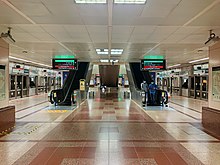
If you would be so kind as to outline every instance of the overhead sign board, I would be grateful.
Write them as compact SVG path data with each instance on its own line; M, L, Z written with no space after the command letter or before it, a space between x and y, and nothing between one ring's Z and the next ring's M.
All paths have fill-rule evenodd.
M166 60L162 59L145 59L141 60L141 65L140 67L142 68L140 68L142 71L147 70L165 70L166 68Z
M12 69L12 73L17 74L24 74L24 68L17 68L13 67Z
M68 70L77 70L78 68L78 63L76 59L53 59L53 61L52 59L53 69Z

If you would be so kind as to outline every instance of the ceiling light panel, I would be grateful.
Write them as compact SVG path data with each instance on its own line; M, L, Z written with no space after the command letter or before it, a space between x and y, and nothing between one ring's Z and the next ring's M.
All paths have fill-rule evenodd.
M121 55L123 53L123 49L111 49L111 55ZM102 55L107 55L108 53L108 49L96 49L97 54Z
M101 59L100 62L104 63L108 63L110 61L107 59Z
M123 53L123 49L111 49L111 55L121 55Z
M98 55L108 55L108 52L97 52Z
M111 58L110 62L113 63L111 62L117 63L120 61L118 60L112 60Z
M75 0L75 3L82 4L103 4L107 3L106 0Z
M114 0L114 3L119 4L145 4L147 0Z
M96 49L96 53L99 55L108 55L108 49Z

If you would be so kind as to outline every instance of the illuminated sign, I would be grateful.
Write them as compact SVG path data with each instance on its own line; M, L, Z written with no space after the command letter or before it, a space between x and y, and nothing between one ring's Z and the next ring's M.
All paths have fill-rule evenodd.
M53 57L55 58L53 59L72 59L76 57L73 55L57 55Z
M17 74L23 74L24 72L24 68L18 68L12 67L12 73Z
M162 59L163 61L164 57L163 55L146 55L145 54L144 59Z
M142 72L144 70L165 70L166 68L166 61L162 59L143 59L145 60L141 60L141 68Z
M76 59L53 59L52 63L53 65L53 69L68 70L77 70L78 68L78 63Z

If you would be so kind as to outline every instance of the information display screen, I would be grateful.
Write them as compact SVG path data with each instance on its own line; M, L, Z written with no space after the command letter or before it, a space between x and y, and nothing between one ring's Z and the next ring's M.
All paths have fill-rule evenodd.
M144 59L142 60L141 61L141 68L142 72L144 70L165 70L166 68L166 60L162 59Z
M53 61L52 59L53 69L68 70L77 70L78 68L78 63L76 59L53 59Z

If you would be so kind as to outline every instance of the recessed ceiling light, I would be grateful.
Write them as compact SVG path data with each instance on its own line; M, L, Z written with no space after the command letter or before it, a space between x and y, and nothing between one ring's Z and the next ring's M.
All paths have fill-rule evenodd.
M97 52L98 55L108 55L108 52Z
M119 4L145 4L147 0L114 0L114 3Z
M106 0L75 0L75 3L82 4L100 4L107 3Z
M111 54L114 55L121 55L123 53L123 49L111 49Z
M204 58L196 60L191 61L188 63L193 63L197 62L204 61L209 59L209 57L205 58Z
M120 61L118 60L112 60L111 58L110 62L118 63Z
M29 63L35 64L39 66L39 65L41 66L48 67L52 67L49 65L44 64L37 62L31 61L20 58L15 57L13 56L9 56L10 60L11 59L17 60Z
M111 49L112 52L116 51L123 52L123 49Z
M180 64L174 64L176 65L168 66L168 68L171 68L176 67L182 65Z
M100 55L108 55L108 49L96 49L97 54Z

